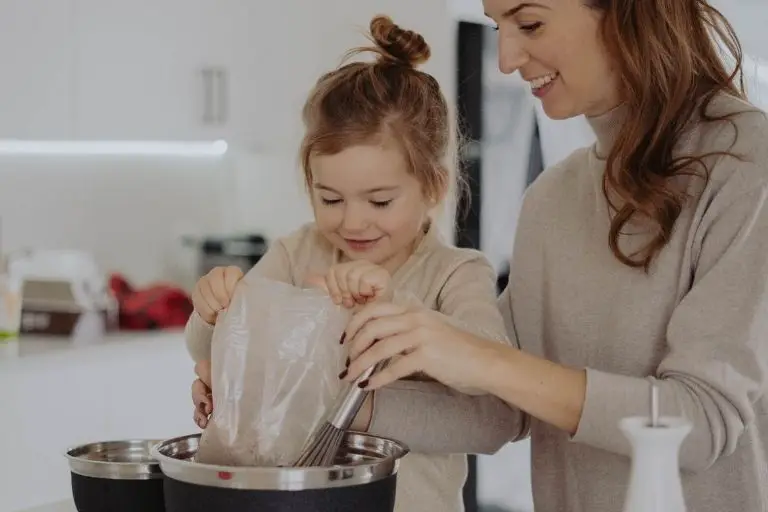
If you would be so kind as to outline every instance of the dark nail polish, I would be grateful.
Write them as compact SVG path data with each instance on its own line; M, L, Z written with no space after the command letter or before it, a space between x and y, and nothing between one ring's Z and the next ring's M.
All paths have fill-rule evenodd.
M348 368L351 362L350 358L348 356L345 363L346 368L347 367Z
M346 369L340 373L338 377L339 379L343 379L347 376L348 372Z
M357 384L360 389L363 389L368 386L370 380L366 379Z
M346 332L343 332L340 339L340 344L343 344L345 341L346 336Z

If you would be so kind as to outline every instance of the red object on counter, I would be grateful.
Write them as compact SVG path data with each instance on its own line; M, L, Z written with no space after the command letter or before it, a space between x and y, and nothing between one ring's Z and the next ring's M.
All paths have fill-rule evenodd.
M183 327L186 323L193 310L191 299L187 293L174 285L158 283L141 289L136 289L121 275L116 273L110 276L109 285L119 305L119 328L123 330L152 330Z

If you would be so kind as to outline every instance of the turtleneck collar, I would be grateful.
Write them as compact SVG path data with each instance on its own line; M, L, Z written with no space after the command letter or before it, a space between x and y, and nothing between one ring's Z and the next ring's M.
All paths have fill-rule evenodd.
M595 150L599 159L606 159L611 150L621 128L626 119L627 111L626 105L622 103L605 113L597 116L586 116L587 120L596 136L597 141Z

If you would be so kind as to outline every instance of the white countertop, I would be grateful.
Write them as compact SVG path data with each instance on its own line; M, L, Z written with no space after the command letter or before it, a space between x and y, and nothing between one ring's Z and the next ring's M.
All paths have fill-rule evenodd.
M77 512L73 500L66 500L41 506L33 508L23 510L17 512Z
M138 344L157 342L165 340L176 340L183 335L183 329L160 331L119 331L107 333L95 333L88 335L76 337L41 336L23 335L16 340L6 341L0 341L0 373L13 367L34 365L41 361L59 358L71 358L116 349L130 349Z
M4 390L2 400L3 434L0 441L0 512L76 512L72 502L70 474L63 451L76 444L118 439L167 439L200 431L192 420L193 407L189 388L194 378L193 363L187 352L182 331L154 331L110 334L79 342L53 338L21 338L16 347L18 355L6 353L0 357L0 389Z

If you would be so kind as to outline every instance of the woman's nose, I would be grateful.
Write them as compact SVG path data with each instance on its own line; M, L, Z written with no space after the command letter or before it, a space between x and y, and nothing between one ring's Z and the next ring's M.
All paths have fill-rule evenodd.
M518 40L512 36L500 36L498 40L498 50L499 70L505 74L511 74L519 70L528 60L529 56Z

